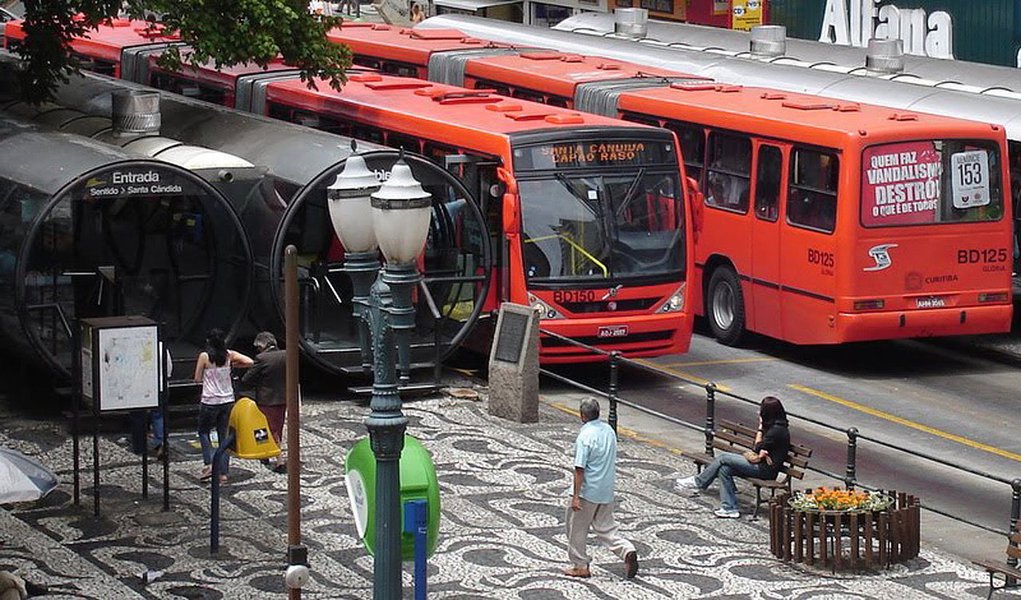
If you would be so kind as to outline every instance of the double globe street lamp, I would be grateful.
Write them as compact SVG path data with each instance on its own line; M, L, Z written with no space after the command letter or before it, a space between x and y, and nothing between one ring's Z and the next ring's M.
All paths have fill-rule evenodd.
M408 421L402 412L396 370L396 337L408 335L415 325L414 289L421 280L416 264L428 236L432 210L432 198L415 178L402 153L382 186L361 155L354 153L347 159L344 169L327 189L328 209L334 229L345 250L345 270L352 279L354 309L359 322L363 366L371 365L374 374L370 410L366 423L376 464L374 566L374 598L378 600L402 598L401 521L399 463ZM386 265L380 270L379 251L383 256Z

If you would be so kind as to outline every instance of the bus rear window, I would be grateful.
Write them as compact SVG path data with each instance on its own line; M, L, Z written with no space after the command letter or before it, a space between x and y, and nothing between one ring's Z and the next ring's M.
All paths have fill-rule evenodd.
M988 221L997 221L1003 217L1003 192L999 149L993 141L961 140L929 140L871 146L863 151L861 221L865 227L878 227Z

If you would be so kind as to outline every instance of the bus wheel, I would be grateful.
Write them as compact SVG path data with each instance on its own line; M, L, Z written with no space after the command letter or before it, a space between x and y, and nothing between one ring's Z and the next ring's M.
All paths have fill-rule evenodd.
M739 342L744 331L745 323L745 315L743 297L739 280L734 271L728 267L720 267L714 271L709 281L708 292L707 314L711 330L715 338L724 345L733 346Z

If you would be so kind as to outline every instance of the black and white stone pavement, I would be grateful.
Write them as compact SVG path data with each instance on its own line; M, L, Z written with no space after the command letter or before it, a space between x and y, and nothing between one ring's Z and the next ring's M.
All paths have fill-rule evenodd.
M593 547L592 579L575 581L559 574L567 561L564 525L573 441L579 426L577 418L543 404L539 424L513 424L488 416L484 402L445 397L407 403L410 430L433 454L442 491L442 519L437 550L429 562L429 598L568 599L785 598L808 599L888 598L983 598L987 591L985 574L950 556L923 549L918 559L882 572L837 575L782 563L768 554L767 521L714 519L715 493L695 498L680 497L671 490L677 474L692 474L694 468L671 450L626 438L620 441L617 516L624 534L637 544L641 566L637 579L623 580L623 565L607 551ZM286 479L251 461L232 460L231 480L223 489L220 555L209 556L209 488L197 479L201 464L190 434L180 434L172 446L170 513L162 512L161 480L154 476L148 500L141 500L140 461L112 436L101 439L103 516L92 517L90 470L84 473L82 507L71 504L71 442L64 423L29 420L7 411L0 422L0 442L35 456L59 472L61 487L42 502L9 505L0 510L0 567L50 587L50 598L145 599L244 599L285 598ZM322 398L305 400L302 416L303 495L302 528L313 576L302 597L310 599L370 598L373 563L356 537L343 477L344 456L354 442L366 435L362 421L368 409L353 403ZM145 585L140 576L144 571L163 571L161 576ZM411 597L410 565L405 565L405 597ZM91 444L84 444L85 469L91 464Z

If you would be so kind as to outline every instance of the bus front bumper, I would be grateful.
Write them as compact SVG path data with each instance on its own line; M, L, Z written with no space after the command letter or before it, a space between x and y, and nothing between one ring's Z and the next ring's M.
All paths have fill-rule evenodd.
M588 319L544 320L540 324L542 329L607 352L615 350L630 358L647 357L684 353L689 349L692 327L692 315L681 312L653 315L641 315L609 319L605 317ZM540 361L544 364L557 364L607 361L607 356L549 335L540 335Z

